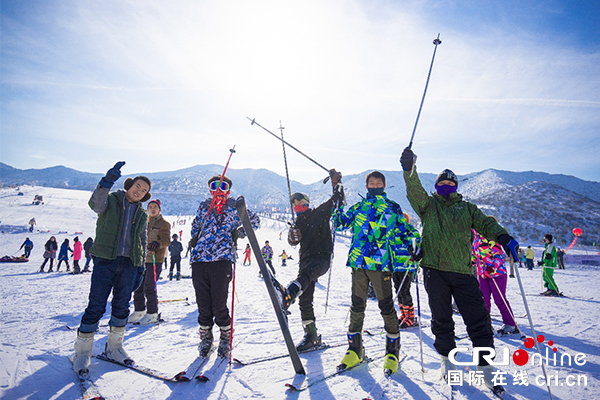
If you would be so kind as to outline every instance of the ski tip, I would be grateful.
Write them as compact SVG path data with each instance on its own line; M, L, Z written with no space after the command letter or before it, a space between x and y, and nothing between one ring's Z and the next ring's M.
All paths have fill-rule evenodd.
M209 378L203 375L200 375L196 377L196 380L200 382L206 382L210 379Z
M191 380L185 375L186 373L184 370L173 377L173 381L180 382L188 382Z

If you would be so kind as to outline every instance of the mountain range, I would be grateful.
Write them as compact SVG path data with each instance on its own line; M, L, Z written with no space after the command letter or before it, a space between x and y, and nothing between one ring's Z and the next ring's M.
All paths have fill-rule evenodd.
M584 231L579 243L590 245L600 243L600 182L582 180L572 176L531 171L517 172L489 169L459 176L459 192L468 200L480 206L487 214L494 215L509 232L523 242L539 243L545 233L552 233L557 239L558 246L563 246L574 239L572 228L580 228ZM144 174L152 181L152 195L163 203L162 210L165 215L194 214L200 201L209 196L206 184L210 177L223 171L223 167L215 164L195 166L179 170ZM231 196L244 195L249 206L262 211L279 210L283 213L289 205L286 178L266 169L229 169L227 174L233 181ZM49 187L85 190L93 190L103 174L83 172L62 166L39 169L20 170L0 162L0 186L35 185ZM386 175L387 193L389 198L399 203L416 226L420 224L406 197L406 190L401 171L380 171ZM332 191L330 185L319 182L308 184L290 181L291 191L307 193L315 206L326 200ZM344 176L343 182L348 204L353 204L366 194L364 178L368 171ZM426 191L433 191L436 174L419 172L419 176ZM136 175L123 175L121 182L126 178Z

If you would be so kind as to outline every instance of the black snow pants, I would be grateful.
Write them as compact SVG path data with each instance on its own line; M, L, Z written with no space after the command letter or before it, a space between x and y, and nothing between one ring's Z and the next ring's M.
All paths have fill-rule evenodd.
M231 320L227 304L229 283L232 278L232 262L228 260L221 260L213 262L196 262L192 264L192 279L195 292L199 315L198 316L198 322L200 326L211 327L215 324L220 327L225 327L231 325Z
M142 283L134 293L134 303L135 311L141 311L145 310L149 314L154 314L158 313L158 301L156 280L162 269L162 263L146 263L145 266L146 266Z
M467 329L468 334L474 347L494 347L493 333L489 314L484 303L483 296L476 278L470 275L444 271L423 267L424 283L429 299L429 304L432 316L432 331L435 336L434 346L439 354L447 357L449 352L456 347L452 305L453 296ZM479 359L479 365L489 365L482 357L482 352Z
M400 289L398 300L398 304L402 306L413 306L413 300L410 291L412 281L414 273L409 271L400 271L393 273L393 278L395 293ZM402 285L401 289L400 287L401 283Z
M303 292L299 297L299 305L302 321L315 321L315 317L313 305L314 292L315 288L315 283L318 278L323 275L329 270L331 257L332 256L326 254L310 257L309 259L300 261L299 270L296 280L301 284Z

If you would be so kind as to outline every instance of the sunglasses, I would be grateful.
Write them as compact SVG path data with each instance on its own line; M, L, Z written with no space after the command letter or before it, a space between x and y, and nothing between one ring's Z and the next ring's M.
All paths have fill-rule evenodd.
M209 183L209 187L211 191L215 191L218 189L219 189L224 192L230 191L229 190L230 186L228 182L224 181L221 182L219 186L219 181L216 180Z

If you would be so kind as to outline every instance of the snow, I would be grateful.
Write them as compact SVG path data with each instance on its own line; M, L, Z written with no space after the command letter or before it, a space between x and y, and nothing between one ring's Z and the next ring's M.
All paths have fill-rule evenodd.
M17 196L15 189L0 189L0 255L18 254L18 248L28 235L35 245L30 261L22 264L0 263L0 399L74 399L82 396L69 360L76 333L65 326L77 327L86 306L91 274L71 275L64 273L37 273L42 260L43 245L52 234L60 244L66 238L94 236L95 215L86 204L91 192L37 187L20 187L25 196ZM425 373L420 372L419 329L403 330L401 353L406 354L400 370L390 378L384 378L381 359L315 385L300 393L289 393L283 384L302 381L302 376L295 376L290 358L244 366L228 366L211 359L201 372L211 379L207 382L168 383L92 358L91 375L107 399L187 399L191 398L230 399L269 398L317 399L450 398L450 388L438 379L439 357L433 347L429 309L424 288L420 283L419 291L424 327L422 331ZM555 399L591 399L600 397L600 339L598 335L600 294L597 286L600 276L599 267L567 264L567 270L555 270L556 282L568 298L540 297L540 270L519 269L537 333L554 342L558 355L584 353L585 365L547 366L549 373L560 376L559 386L551 386ZM184 369L197 355L198 335L197 312L191 280L158 281L159 300L189 298L185 301L160 303L159 307L165 322L155 326L128 326L124 345L137 363L174 375ZM236 265L234 356L242 360L285 353L286 349L264 282L258 278L258 268L254 258L251 266ZM349 241L337 236L327 315L324 308L328 275L321 278L314 293L317 324L324 341L332 344L345 342L350 302L350 270L345 265ZM507 390L517 399L548 398L546 388L535 384L534 377L542 374L540 365L519 367L512 363L499 369L511 373L525 369L529 375L529 386L514 386L512 376L507 374ZM310 379L333 370L345 353L345 345L300 356ZM381 331L382 323L376 301L369 300L364 327L375 335L364 338L367 355L383 356L386 340ZM257 234L259 241L269 240L277 256L283 250L297 258L297 251L285 242L285 223L264 218ZM531 337L516 279L510 279L507 294L522 330ZM466 384L455 393L456 398L494 398L488 391ZM93 353L101 353L106 342L110 312L106 312L96 336ZM296 276L297 264L293 260L284 268L274 259L279 281L286 284ZM288 324L297 343L303 334L297 305L292 305ZM560 385L568 374L587 376L587 387ZM507 345L512 353L523 346L518 338L498 338L495 342L497 349ZM33 234L23 230L32 216L39 222ZM189 237L189 223L175 226L173 233L183 229L185 243ZM34 194L44 195L44 205L30 205ZM455 316L457 334L464 334L465 328L459 316ZM182 263L183 273L189 276L189 266L185 258ZM500 312L493 305L492 316L497 320ZM183 222L183 218L166 216L167 220ZM460 340L458 346L470 346L469 340ZM247 240L239 240L239 249L245 248ZM412 292L416 300L416 288L413 283ZM537 256L542 248L535 248ZM498 329L502 323L494 321Z

